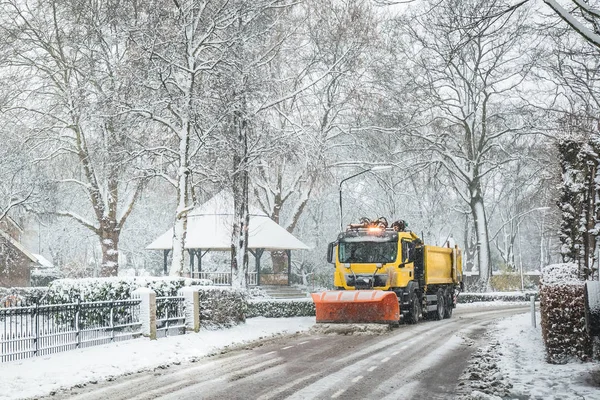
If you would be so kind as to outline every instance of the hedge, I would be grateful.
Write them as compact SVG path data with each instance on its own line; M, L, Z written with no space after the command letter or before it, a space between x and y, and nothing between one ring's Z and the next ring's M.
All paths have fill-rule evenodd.
M214 286L203 287L199 290L200 314L200 319L201 327L205 329L215 329L229 327L245 322L248 308L248 296L247 291L240 289L235 289L230 287Z
M457 302L462 304L466 303L481 302L496 301L521 302L530 301L530 297L533 295L535 297L536 301L539 300L539 293L535 291L527 291L525 292L512 292L470 293L460 293L457 298Z
M271 318L291 317L310 316L315 316L315 306L312 299L307 298L305 299L260 299L250 300L248 303L248 309L246 315L248 318L260 316Z
M542 271L542 276L540 292L541 304L541 322L542 334L546 349L546 358L549 363L562 364L567 362L574 358L584 361L588 360L592 357L593 349L592 341L585 328L584 289L584 282L577 279L578 268L576 264L556 264L545 267Z

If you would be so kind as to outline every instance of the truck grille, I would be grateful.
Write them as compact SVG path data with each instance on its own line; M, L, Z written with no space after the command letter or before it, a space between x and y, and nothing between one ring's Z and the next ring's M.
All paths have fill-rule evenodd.
M381 287L386 286L388 277L387 274L383 275L383 274L372 276L374 275L357 275L347 274L345 277L347 285L356 287L358 289L369 289L372 287Z

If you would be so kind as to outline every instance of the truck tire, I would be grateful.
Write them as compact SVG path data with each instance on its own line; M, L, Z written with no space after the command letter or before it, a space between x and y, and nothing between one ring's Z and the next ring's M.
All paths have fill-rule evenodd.
M437 308L435 312L434 313L434 319L436 320L440 320L444 318L446 307L446 299L445 295L444 290L440 288L437 293Z
M585 293L584 300L585 298L585 313L586 327L587 331L590 336L600 336L600 281L586 281L584 289Z
M411 296L410 303L410 312L408 315L408 321L409 323L414 324L418 323L421 318L421 307L420 302L418 296L414 291Z
M453 313L454 306L453 301L453 294L451 290L446 290L445 292L446 306L444 310L444 318L447 319L451 318Z

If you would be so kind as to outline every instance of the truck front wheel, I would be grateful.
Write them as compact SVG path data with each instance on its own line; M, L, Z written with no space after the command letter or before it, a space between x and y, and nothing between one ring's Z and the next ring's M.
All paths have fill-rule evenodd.
M421 307L420 302L418 296L415 291L414 293L413 291L410 302L410 310L411 310L408 316L408 322L412 324L414 324L418 323L421 318Z

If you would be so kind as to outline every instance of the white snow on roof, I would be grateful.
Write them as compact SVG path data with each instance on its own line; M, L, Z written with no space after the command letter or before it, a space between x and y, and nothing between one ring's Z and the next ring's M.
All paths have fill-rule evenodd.
M191 211L188 215L186 243L185 248L196 249L231 250L231 240L233 221L232 211L233 207L233 198L221 192L206 203ZM285 249L294 250L310 248L263 213L257 212L251 212L249 223L249 231L248 248L253 249L262 248L270 250L281 250ZM146 249L165 250L172 248L173 232L171 228L151 243Z
M213 197L203 204L189 212L187 216L204 215L231 215L234 208L234 202L233 195L227 191L221 191ZM268 216L265 213L258 209L253 207L249 207L249 213L252 215Z
M42 255L33 253L35 254L32 255L37 259L37 261L40 267L45 268L54 268L54 265L46 258Z

